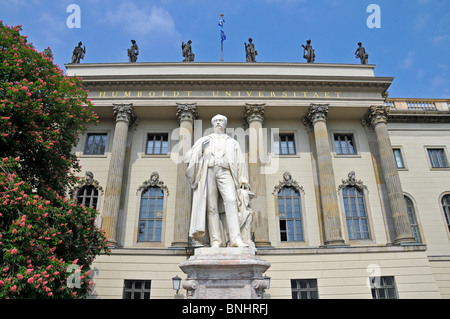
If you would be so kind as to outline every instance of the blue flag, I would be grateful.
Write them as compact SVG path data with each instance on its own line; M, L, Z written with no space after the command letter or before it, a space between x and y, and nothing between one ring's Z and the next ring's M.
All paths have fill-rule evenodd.
M225 21L224 19L221 19L218 24L218 25L221 29L221 42L223 43L224 40L226 40L226 35L223 30L223 26Z
M225 39L226 41L226 35L222 29L221 32L221 41L222 43Z

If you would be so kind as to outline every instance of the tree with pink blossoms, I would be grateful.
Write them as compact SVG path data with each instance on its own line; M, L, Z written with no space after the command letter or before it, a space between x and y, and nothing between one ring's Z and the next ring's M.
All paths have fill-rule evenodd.
M20 176L31 186L36 188L43 196L48 188L62 195L66 193L68 187L75 185L77 181L75 174L81 170L76 156L71 152L73 147L77 144L80 133L84 133L88 124L97 122L98 118L83 86L81 78L64 76L63 71L53 63L52 54L50 48L38 53L28 41L27 37L20 34L21 26L9 27L0 22L0 155L5 156L20 157Z
M88 296L93 286L91 268L93 260L101 253L109 253L106 235L94 225L98 212L94 209L81 206L66 196L77 181L76 173L80 173L80 164L71 149L78 144L78 136L84 132L90 123L96 123L98 119L79 78L64 76L60 68L53 64L51 51L37 52L21 33L21 27L10 27L0 22L0 299L9 298L84 298Z

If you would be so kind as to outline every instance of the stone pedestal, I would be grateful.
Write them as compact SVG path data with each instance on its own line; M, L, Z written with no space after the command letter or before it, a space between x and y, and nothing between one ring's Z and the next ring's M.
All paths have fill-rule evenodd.
M267 284L263 277L263 273L270 267L270 263L261 259L255 255L256 249L252 248L197 248L194 255L179 265L182 271L188 275L182 286L187 290L187 299L262 299L266 288Z

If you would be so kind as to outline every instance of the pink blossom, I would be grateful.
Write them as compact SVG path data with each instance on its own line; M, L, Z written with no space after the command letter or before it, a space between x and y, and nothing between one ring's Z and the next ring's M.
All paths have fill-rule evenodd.
M18 279L23 279L23 275L19 274L17 276Z
M15 248L14 247L11 251L11 253L12 255L17 254L17 249Z

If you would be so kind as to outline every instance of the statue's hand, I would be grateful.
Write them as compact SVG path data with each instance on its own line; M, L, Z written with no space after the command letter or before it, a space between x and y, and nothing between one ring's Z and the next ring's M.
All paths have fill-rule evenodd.
M207 147L210 142L210 139L207 139L202 142L202 147L203 149Z

